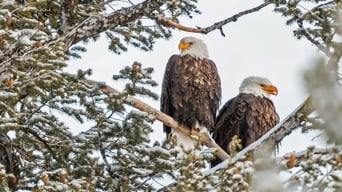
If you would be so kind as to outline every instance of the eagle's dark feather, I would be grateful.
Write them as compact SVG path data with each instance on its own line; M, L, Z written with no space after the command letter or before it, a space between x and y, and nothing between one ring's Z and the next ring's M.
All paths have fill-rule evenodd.
M275 109L273 102L269 99L265 97L256 96L252 94L240 93L239 95L229 100L221 109L216 119L215 124L215 129L213 132L213 138L219 146L230 154L229 145L233 136L237 135L240 140L241 140L242 148L244 148L258 139L262 136L269 130L275 126L279 121L279 117ZM220 162L221 161L216 161L212 163L212 167Z
M172 55L167 64L162 85L161 104L161 111L169 115L181 124L189 128L195 128L196 120L201 126L205 126L209 131L213 129L216 113L218 109L221 96L221 83L216 66L212 60L205 58L201 59L188 55L181 56L177 55ZM164 130L167 134L171 132L171 128L164 125Z

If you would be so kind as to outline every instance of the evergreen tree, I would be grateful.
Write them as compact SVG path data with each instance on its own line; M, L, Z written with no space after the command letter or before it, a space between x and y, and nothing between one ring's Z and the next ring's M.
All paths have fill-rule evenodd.
M293 0L288 1L270 0L253 9L244 11L206 28L194 28L183 26L178 22L181 16L192 17L200 12L197 8L197 0L183 0L105 1L98 0L24 1L1 0L0 5L0 191L26 190L31 191L152 191L157 190L154 183L166 176L174 180L175 184L158 190L186 190L201 191L205 190L230 191L264 190L258 183L258 179L267 173L291 169L298 166L299 171L284 184L275 185L276 188L315 191L323 189L342 190L341 167L341 115L340 76L338 72L338 66L342 53L341 35L342 31L341 0ZM155 119L154 115L129 108L136 105L127 98L143 96L158 100L158 95L148 89L159 84L152 79L153 68L145 68L138 62L121 70L119 75L114 75L114 79L125 79L127 83L126 88L120 93L111 91L109 86L90 80L91 70L83 71L73 74L63 72L69 58L80 58L80 53L87 50L77 43L98 39L102 33L110 39L108 48L117 54L127 51L130 45L145 51L152 50L156 39L170 39L174 28L195 33L209 33L217 29L223 34L222 26L234 21L247 14L251 14L269 5L274 6L274 10L288 18L288 24L298 24L294 34L297 38L305 38L316 46L327 57L306 74L308 91L312 93L310 110L298 111L302 116L293 118L295 126L282 125L291 131L298 128L320 128L326 131L334 145L329 151L310 148L303 154L294 154L278 159L269 159L248 153L238 154L218 170L202 171L206 161L213 157L213 150L208 150L198 156L191 153L183 159L175 158L176 149L167 149L157 144L151 146L148 134L152 131L151 124ZM63 119L64 114L90 127L85 131L75 135ZM258 158L268 162L259 164ZM323 97L330 95L328 102ZM280 143L281 138L272 142ZM309 4L310 9L302 8ZM322 77L318 82L316 76Z

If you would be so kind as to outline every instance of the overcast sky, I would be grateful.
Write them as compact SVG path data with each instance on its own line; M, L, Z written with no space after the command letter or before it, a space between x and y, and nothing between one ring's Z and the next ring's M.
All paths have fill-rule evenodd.
M205 35L189 33L174 29L173 37L169 40L158 40L155 45L154 50L150 52L144 52L130 46L128 52L117 55L107 50L108 42L105 37L96 42L89 42L86 46L88 50L80 59L70 61L67 71L74 73L79 69L85 70L89 68L93 69L93 75L89 78L100 81L104 81L120 91L124 82L116 82L112 80L112 75L117 73L125 66L130 65L135 61L142 63L144 67L152 67L156 70L152 77L159 83L158 87L152 89L155 93L160 93L161 84L165 66L167 61L171 55L179 53L178 48L179 40L185 36L194 36L204 40L208 47L210 58L216 63L222 82L223 95L221 105L229 99L237 95L239 85L244 78L251 75L263 76L269 78L279 91L278 96L271 97L282 120L306 99L306 94L302 77L303 71L311 66L318 55L316 47L306 40L297 40L293 35L293 27L285 25L286 19L273 11L273 6L269 6L258 12L241 17L237 22L225 25L223 29L226 37L221 36L218 30ZM183 18L181 24L192 27L206 27L216 22L227 18L239 12L257 6L264 1L248 1L234 0L226 1L212 0L210 1L200 1L198 8L202 11L202 15L194 15L193 19ZM299 132L287 138L283 143L280 154L305 149L307 145L313 144L312 137L318 133L302 135ZM155 131L151 136L152 140L164 138L161 123L157 122L153 125ZM150 104L159 110L159 101L146 100Z

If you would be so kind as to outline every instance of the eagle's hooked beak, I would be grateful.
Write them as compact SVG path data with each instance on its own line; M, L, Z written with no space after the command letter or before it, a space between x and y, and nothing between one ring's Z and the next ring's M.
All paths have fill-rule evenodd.
M189 49L191 47L191 43L182 41L181 40L178 46L178 47L181 51Z
M261 85L262 89L267 93L273 95L277 95L278 94L278 90L276 86L270 85Z

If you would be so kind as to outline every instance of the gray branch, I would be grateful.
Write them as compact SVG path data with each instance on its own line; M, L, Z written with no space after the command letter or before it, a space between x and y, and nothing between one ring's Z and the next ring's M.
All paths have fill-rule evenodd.
M91 16L84 22L77 26L75 30L69 35L70 39L65 40L68 42L71 42L71 44L75 44L90 37L95 36L109 29L112 29L120 25L130 22L134 21L139 18L151 15L153 11L157 10L159 8L164 5L168 1L164 0L148 0L133 6L126 8L122 8L112 13L107 15L97 16Z

